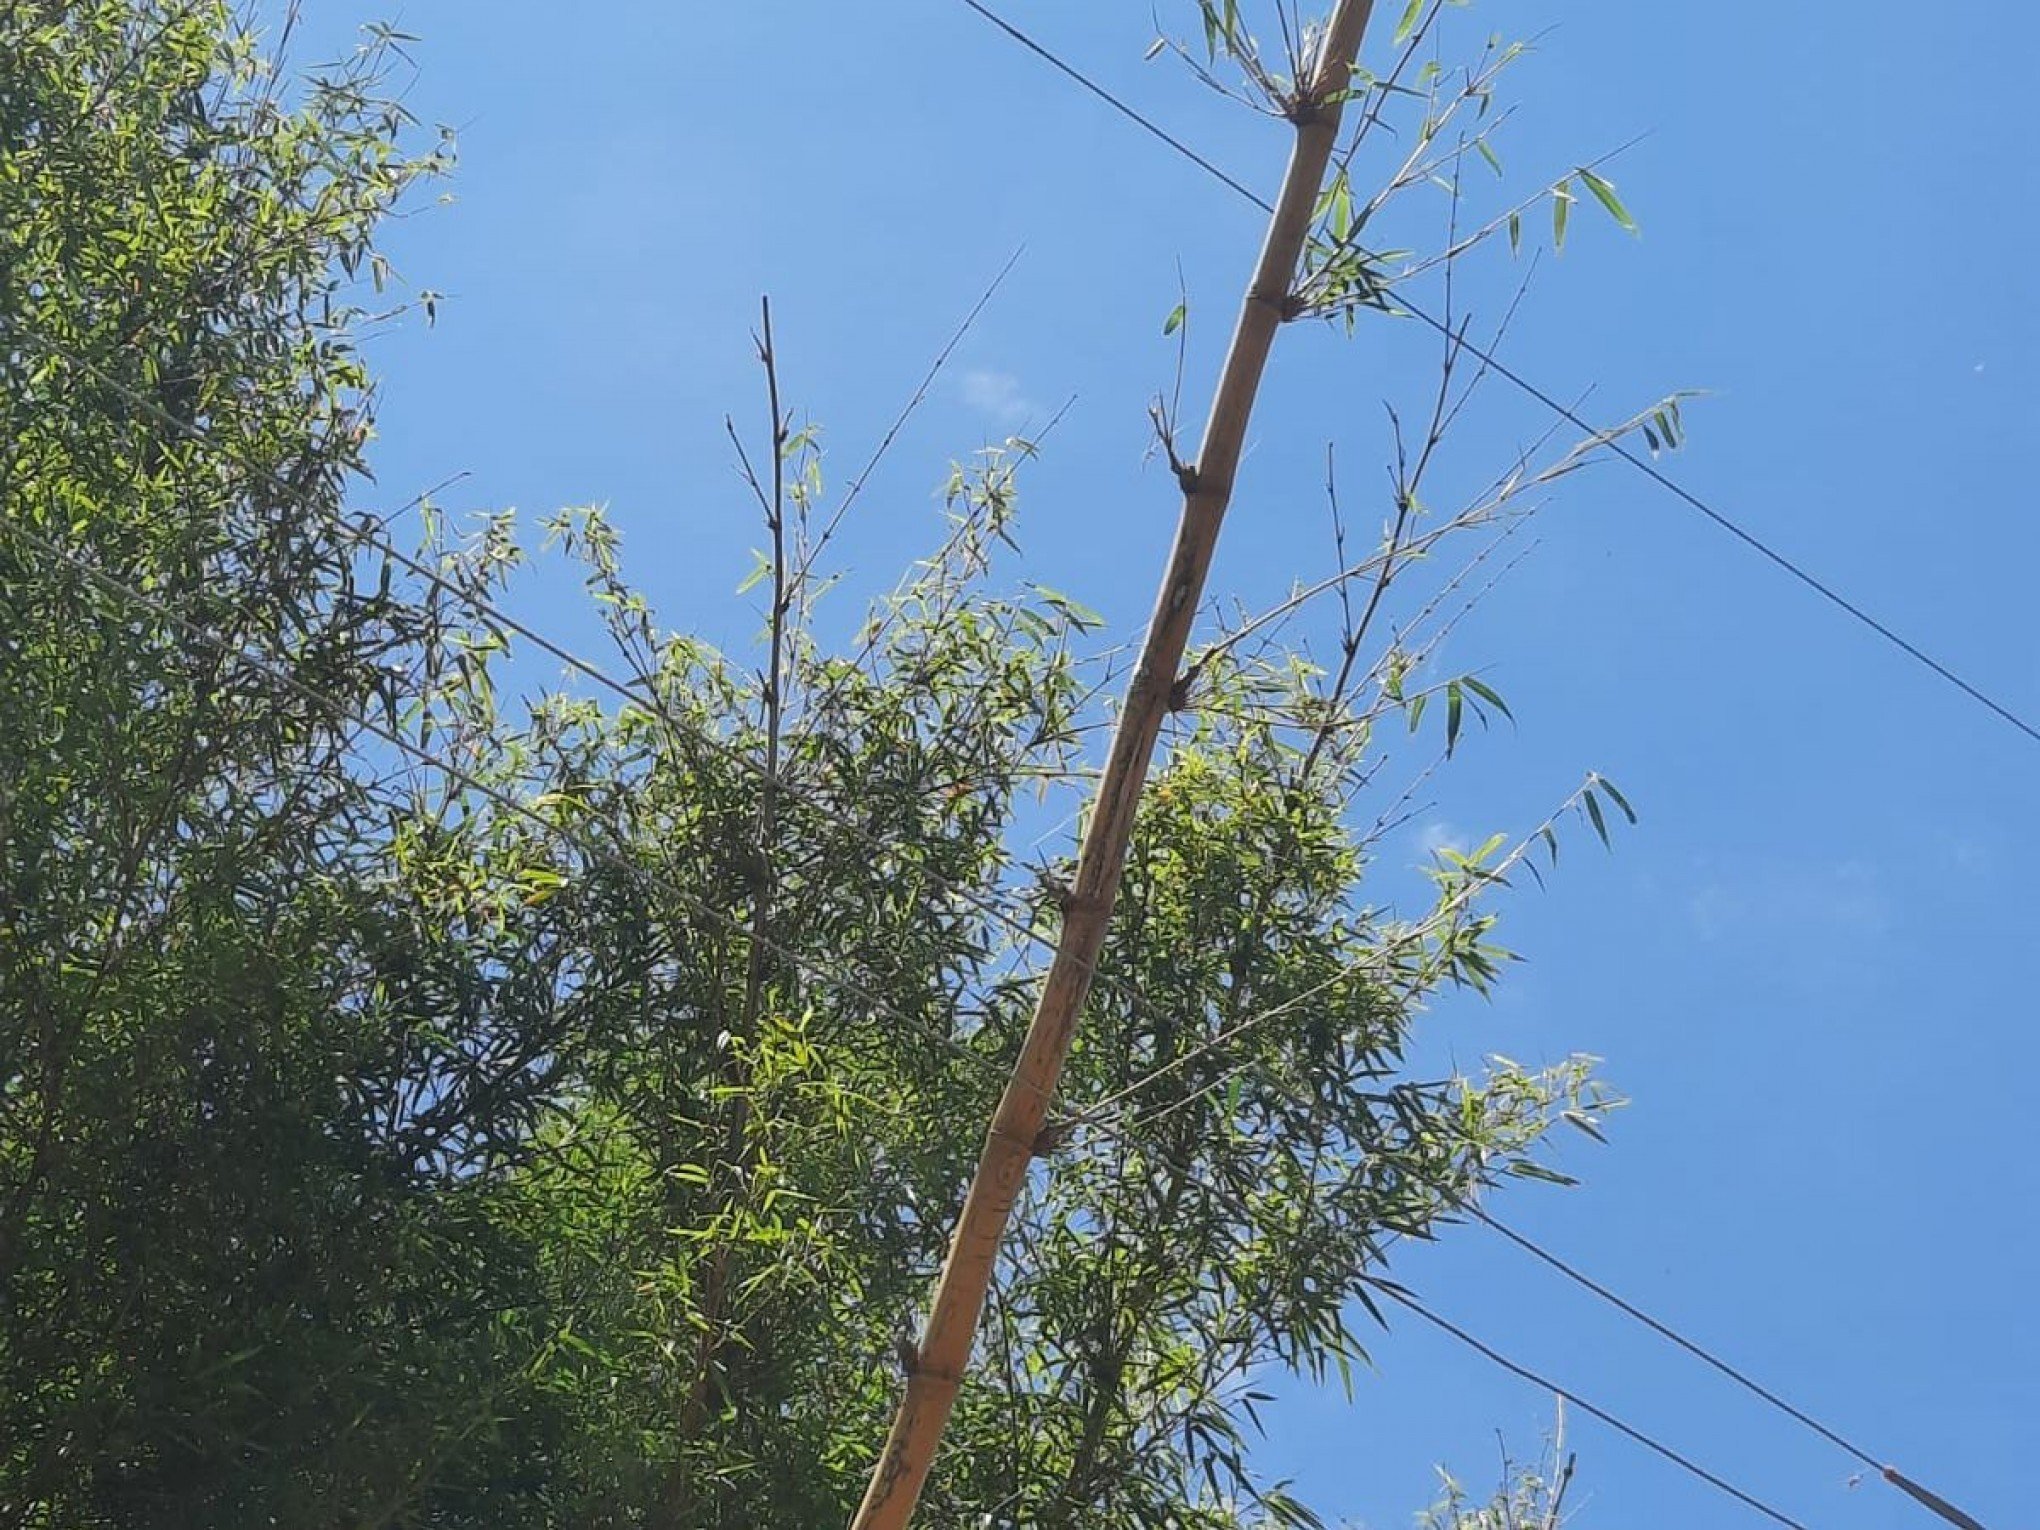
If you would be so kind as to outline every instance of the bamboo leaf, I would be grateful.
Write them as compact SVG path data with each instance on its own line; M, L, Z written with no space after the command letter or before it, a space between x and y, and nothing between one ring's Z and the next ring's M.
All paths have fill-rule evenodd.
M1575 1110L1566 1110L1560 1113L1566 1122L1605 1146L1607 1139L1586 1113Z
M1577 172L1579 178L1619 226L1631 234L1641 233L1639 226L1617 195L1614 186L1609 181L1588 169L1580 168Z
M1613 800L1632 826L1638 822L1637 815L1623 794L1606 777L1595 774L1595 784Z
M1595 831L1605 846L1612 846L1604 815L1597 798L1590 788L1583 795L1583 805Z
M1464 681L1466 685L1477 697L1493 706L1504 716L1513 722L1513 715L1502 697L1492 688L1484 682L1472 676L1467 676Z

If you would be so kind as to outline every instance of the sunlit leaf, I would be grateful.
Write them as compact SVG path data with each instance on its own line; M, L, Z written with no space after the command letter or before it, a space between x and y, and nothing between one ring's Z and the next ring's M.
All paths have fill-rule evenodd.
M1640 232L1639 226L1618 197L1612 184L1591 170L1581 168L1576 172L1578 177L1620 227L1633 234Z

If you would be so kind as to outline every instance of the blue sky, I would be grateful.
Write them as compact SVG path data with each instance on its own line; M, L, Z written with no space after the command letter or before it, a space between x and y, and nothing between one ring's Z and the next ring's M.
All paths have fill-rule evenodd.
M1453 998L1428 1020L1436 1047L1538 1060L1588 1050L1629 1100L1604 1147L1567 1145L1579 1190L1515 1189L1495 1209L2000 1529L2031 1517L2023 1451L2040 1435L2040 1341L2029 1037L2035 746L1847 622L1619 464L1573 479L1537 518L1534 551L1450 638L1449 663L1484 669L1519 719L1471 742L1381 867L1390 887L1437 841L1529 828L1591 768L1615 778L1644 817L1608 856L1577 835L1554 880L1507 903L1506 937L1526 957L1492 1003ZM789 397L825 429L837 482L862 461L952 328L1016 248L1021 260L867 490L845 549L855 589L883 583L932 541L947 461L1075 402L1025 485L1024 572L1090 602L1130 636L1147 613L1176 502L1146 447L1145 405L1174 367L1161 327L1183 274L1193 314L1185 413L1198 419L1262 218L948 0L588 7L448 0L394 18L421 34L413 108L462 131L456 201L398 224L389 245L407 279L447 292L438 324L383 335L380 491L393 502L463 470L448 508L606 502L664 622L739 647L756 617L733 593L758 538L722 429L763 413L749 339L760 292L772 294ZM1935 7L1688 7L1489 0L1451 18L1448 60L1494 29L1540 41L1506 91L1519 108L1502 146L1517 191L1643 134L1609 169L1644 228L1635 240L1581 208L1562 256L1544 255L1505 354L1514 367L1603 418L1697 387L1675 475L2020 711L2040 715L2032 581L2040 533L2029 507L2040 323L2029 263L2037 222L2015 66L2040 48L2040 12L1974 0ZM1476 1229L1469 1227L1397 1267L1441 1311L1816 1526L1925 1526L1933 1521L1839 1456ZM1410 1321L1380 1338L1356 1403L1289 1388L1261 1457L1332 1514L1397 1527L1432 1496L1434 1460L1484 1485L1499 1432L1534 1451L1550 1401ZM1421 397L1432 351L1413 326L1370 320L1355 338L1298 326L1281 337L1211 589L1253 605L1330 566L1320 484L1325 440L1337 439L1362 527L1383 449L1381 399ZM1010 15L1268 194L1286 154L1285 132L1151 61L1148 5L1007 0ZM1755 1524L1744 1510L1577 1416L1580 1526ZM1545 422L1497 386L1453 445L1448 479L1470 484ZM594 633L568 582L540 575L519 588L520 612L571 643ZM1526 269L1497 248L1469 266L1461 298L1493 317ZM319 0L311 46L342 37L357 8Z

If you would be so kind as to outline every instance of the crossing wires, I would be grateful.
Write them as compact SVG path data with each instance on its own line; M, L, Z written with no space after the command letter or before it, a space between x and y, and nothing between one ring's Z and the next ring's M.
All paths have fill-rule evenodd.
M1817 575L1584 419L1573 409L1418 304L1397 288L1387 300L1466 351L1564 422L1601 439L1604 446L1670 494L1909 659L2034 742L2040 743L2040 728L2004 704ZM1723 1360L1476 1207L1462 1202L1460 1208L1632 1318L1716 1369L1776 1409L1826 1439L1959 1530L1984 1530L1971 1516L1876 1458ZM978 0L961 0L962 4L1101 102L1257 208L1272 213L1273 205L1181 139ZM1799 1523L1610 1415L1512 1362L1467 1332L1426 1309L1407 1293L1384 1283L1383 1292L1503 1368L1563 1395L1625 1434L1779 1523L1797 1527Z
M1843 1451L1960 1530L1985 1530L1974 1518L1879 1460L1843 1435L1668 1324L1641 1309L1562 1258L1469 1201L1459 1201L1454 1208L1475 1219L1604 1302L1727 1377L1732 1382Z
M1466 351L1563 422L1602 439L1605 448L1672 496L1866 630L2035 743L2040 743L2040 727L1938 658L1851 597L1676 480L1621 441L1613 439L1548 390L1535 383L1415 301L1398 286L1383 287L1384 299ZM1268 201L1167 129L978 0L960 2L1114 111L1247 202L1265 212L1272 209Z

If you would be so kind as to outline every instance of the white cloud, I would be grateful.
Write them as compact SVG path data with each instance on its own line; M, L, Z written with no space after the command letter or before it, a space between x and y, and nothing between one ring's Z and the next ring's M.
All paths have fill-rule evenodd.
M961 384L963 400L970 407L1003 427L1014 427L1038 412L1036 404L1026 395L1019 379L1012 374L988 369L973 369L962 375Z
M1739 868L1734 876L1714 876L1698 887L1688 899L1688 914L1697 933L1705 940L1759 934L1787 936L1816 930L1832 936L1863 938L1885 935L1894 921L1894 909L1876 867L1852 860L1824 864L1777 861Z
M1995 868L1996 859L1989 844L1978 838L1966 835L1959 835L1949 840L1944 847L1947 858L1954 868L1961 872L1971 874L1987 872Z
M1448 849L1462 855L1468 852L1470 845L1466 838L1456 826L1445 820L1433 820L1423 825L1417 836L1418 847L1426 859L1433 857L1438 851Z

